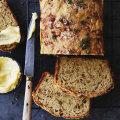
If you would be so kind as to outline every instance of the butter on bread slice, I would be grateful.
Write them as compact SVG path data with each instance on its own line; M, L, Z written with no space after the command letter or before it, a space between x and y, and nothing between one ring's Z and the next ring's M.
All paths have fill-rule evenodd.
M54 76L46 72L44 72L37 86L33 92L33 99L36 104L44 109L53 115L57 117L61 117L73 119L77 119L82 118L88 116L90 109L90 99L85 97L82 97L80 98L74 95L69 93L66 91L63 92L62 89L61 89L55 85L54 84Z
M3 29L4 30L9 26L19 26L15 16L13 14L8 5L6 0L0 0L0 33ZM17 47L19 43L12 43L14 44L10 44L0 45L0 50L5 51L11 51Z

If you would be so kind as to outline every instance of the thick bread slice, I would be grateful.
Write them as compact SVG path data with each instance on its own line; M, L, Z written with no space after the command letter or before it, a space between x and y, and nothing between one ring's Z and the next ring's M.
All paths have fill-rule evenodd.
M0 31L4 30L5 29L9 26L11 25L12 26L18 26L18 23L15 17L9 7L6 0L0 0ZM6 45L0 45L0 50L5 51L10 51L16 48L18 44L19 43L12 43L14 44Z
M40 81L39 83L33 92L33 99L36 104L44 109L53 115L58 117L62 117L66 118L75 119L84 118L82 117L88 116L90 109L90 99L85 97L82 97L80 98L74 95L67 93L67 91L63 91L55 86L54 85L54 76L49 74L50 73L45 72L42 76Z
M111 90L114 86L114 82L113 81L111 72L111 68L110 68L107 60L93 58L77 57L59 57L56 66L55 80L57 84L65 89L69 90L75 94L79 96L82 95L89 97L96 97L106 93Z

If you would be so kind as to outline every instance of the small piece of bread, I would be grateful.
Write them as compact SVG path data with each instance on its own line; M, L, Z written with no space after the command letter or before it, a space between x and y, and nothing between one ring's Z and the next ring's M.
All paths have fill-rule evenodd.
M64 92L60 89L58 87L54 86L54 76L46 72L42 75L40 82L39 83L33 92L33 99L36 104L44 109L53 115L57 117L61 117L73 119L77 119L82 118L88 116L90 109L90 99L85 97L82 97L80 98L72 94L67 93L67 91L64 91Z
M107 60L94 58L76 57L60 57L57 62L56 65L55 81L56 83L57 84L65 89L66 89L70 91L79 96L82 95L92 98L92 97L96 97L106 93L111 90L114 86L114 83L112 78L111 69Z
M0 0L0 31L4 30L5 29L9 26L18 26L18 23L15 17L9 7L6 0ZM5 51L10 51L14 49L18 46L18 43L12 43L14 44L6 45L0 45L0 50Z

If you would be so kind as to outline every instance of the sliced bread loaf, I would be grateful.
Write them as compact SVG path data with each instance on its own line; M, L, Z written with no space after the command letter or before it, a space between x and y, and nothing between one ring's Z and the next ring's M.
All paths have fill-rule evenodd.
M15 17L9 7L6 0L0 0L0 31L4 30L5 29L9 26L18 26L18 23ZM4 45L0 45L0 50L5 51L10 51L16 48L18 44L19 43L14 43L12 44Z
M90 99L85 97L82 97L80 98L74 95L70 94L66 91L63 92L62 90L55 86L54 85L54 76L49 74L50 73L45 72L42 76L40 81L39 83L33 92L33 99L36 104L44 109L53 115L59 117L61 117L73 119L77 119L82 118L88 115L89 114L90 106Z
M108 61L106 60L94 58L76 57L59 57L56 65L55 82L60 86L68 90L69 90L75 94L79 96L82 95L89 97L96 97L106 93L111 90L114 86L114 83L112 78L111 69L109 66Z

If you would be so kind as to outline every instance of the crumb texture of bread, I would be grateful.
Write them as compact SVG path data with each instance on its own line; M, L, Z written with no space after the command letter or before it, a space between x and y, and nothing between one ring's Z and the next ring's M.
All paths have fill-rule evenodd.
M112 79L111 69L107 60L92 58L87 58L79 57L81 58L75 57L59 57L56 66L56 76L55 74L56 83L62 87L73 92L79 96L80 94L84 95L88 97L96 97L101 95L111 90L114 86L113 77Z
M40 22L40 33L41 39L40 37L41 45L41 54L53 54L72 55L104 55L104 44L102 32L103 32L103 1L101 0L50 0L52 1L46 0L40 0L41 21Z
M18 26L18 23L15 16L13 14L11 10L8 5L6 0L0 0L0 31L1 31L5 29L9 26ZM18 43L12 43L14 44L6 45L0 45L0 50L3 51L11 51L17 47L18 45Z
M44 73L38 85L34 91L33 92L33 99L37 105L38 105L53 115L59 117L61 117L75 119L84 118L82 117L88 116L90 108L90 99L85 97L82 97L80 98L74 95L67 93L67 91L65 91L63 92L60 88L55 85L54 84L54 76L48 73Z
M0 31L5 29L6 28L11 25L12 26L17 26L18 24L15 18L8 5L6 1L7 0L0 0Z

